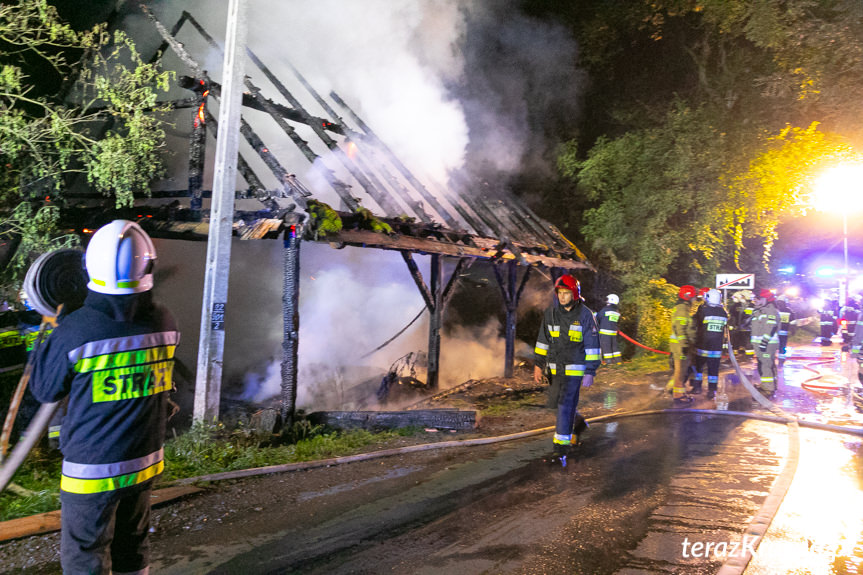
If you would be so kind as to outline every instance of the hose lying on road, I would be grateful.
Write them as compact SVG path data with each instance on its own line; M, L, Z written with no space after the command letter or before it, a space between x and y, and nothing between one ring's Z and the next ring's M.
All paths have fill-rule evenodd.
M644 349L652 352L661 354L670 355L670 352L651 348L640 343L636 341L623 332L618 330L619 335L620 335L625 339L630 342Z

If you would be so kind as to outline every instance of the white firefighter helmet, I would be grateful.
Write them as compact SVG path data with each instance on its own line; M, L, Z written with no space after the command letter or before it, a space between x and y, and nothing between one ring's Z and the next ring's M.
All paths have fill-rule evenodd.
M721 294L719 290L715 289L710 289L707 293L705 297L706 300L709 305L717 306L721 304Z
M155 248L149 236L137 223L126 220L114 220L99 229L92 237L87 248L85 258L87 272L89 276L88 288L93 291L106 294L117 295L145 292L153 287L152 269L156 256Z
M619 296L615 294L608 294L606 303L612 305L618 305L619 303Z

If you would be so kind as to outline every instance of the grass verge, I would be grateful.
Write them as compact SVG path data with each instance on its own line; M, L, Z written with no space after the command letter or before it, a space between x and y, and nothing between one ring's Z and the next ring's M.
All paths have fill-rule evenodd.
M187 432L167 441L165 447L166 466L161 481L167 481L227 471L314 460L356 454L369 445L379 446L401 438L416 435L421 431L416 427L389 431L373 432L363 430L337 431L321 426L312 426L302 419L284 436L285 441L280 444L262 444L261 439L242 427L227 431L222 424L211 425L197 424ZM0 521L22 517L59 509L59 481L62 456L58 451L34 449L13 478L14 483L31 493L19 496L8 489L0 493Z

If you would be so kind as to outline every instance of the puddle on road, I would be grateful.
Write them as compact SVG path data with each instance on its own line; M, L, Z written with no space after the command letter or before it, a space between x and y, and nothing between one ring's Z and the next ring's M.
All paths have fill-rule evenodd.
M791 487L747 570L747 575L762 575L778 573L839 575L863 573L863 516L860 512L863 507L863 491L861 487L861 439L804 428L800 430L800 459Z
M776 403L785 411L796 414L801 420L822 423L863 427L863 413L855 409L850 399L849 386L857 384L857 361L846 352L841 352L838 346L823 348L809 345L795 347L780 369L779 376L779 387Z

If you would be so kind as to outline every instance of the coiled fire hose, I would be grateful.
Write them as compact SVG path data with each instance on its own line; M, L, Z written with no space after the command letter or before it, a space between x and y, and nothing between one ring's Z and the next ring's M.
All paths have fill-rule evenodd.
M29 268L24 281L24 291L34 309L45 317L56 317L61 310L70 312L82 306L87 292L87 279L83 264L83 251L75 249L60 249L43 254ZM36 344L31 352L7 414L0 439L0 492L5 489L29 453L45 433L60 402L43 404L29 425L23 437L15 446L8 459L4 460L19 406L27 387L33 367L33 359L47 327L44 320Z

